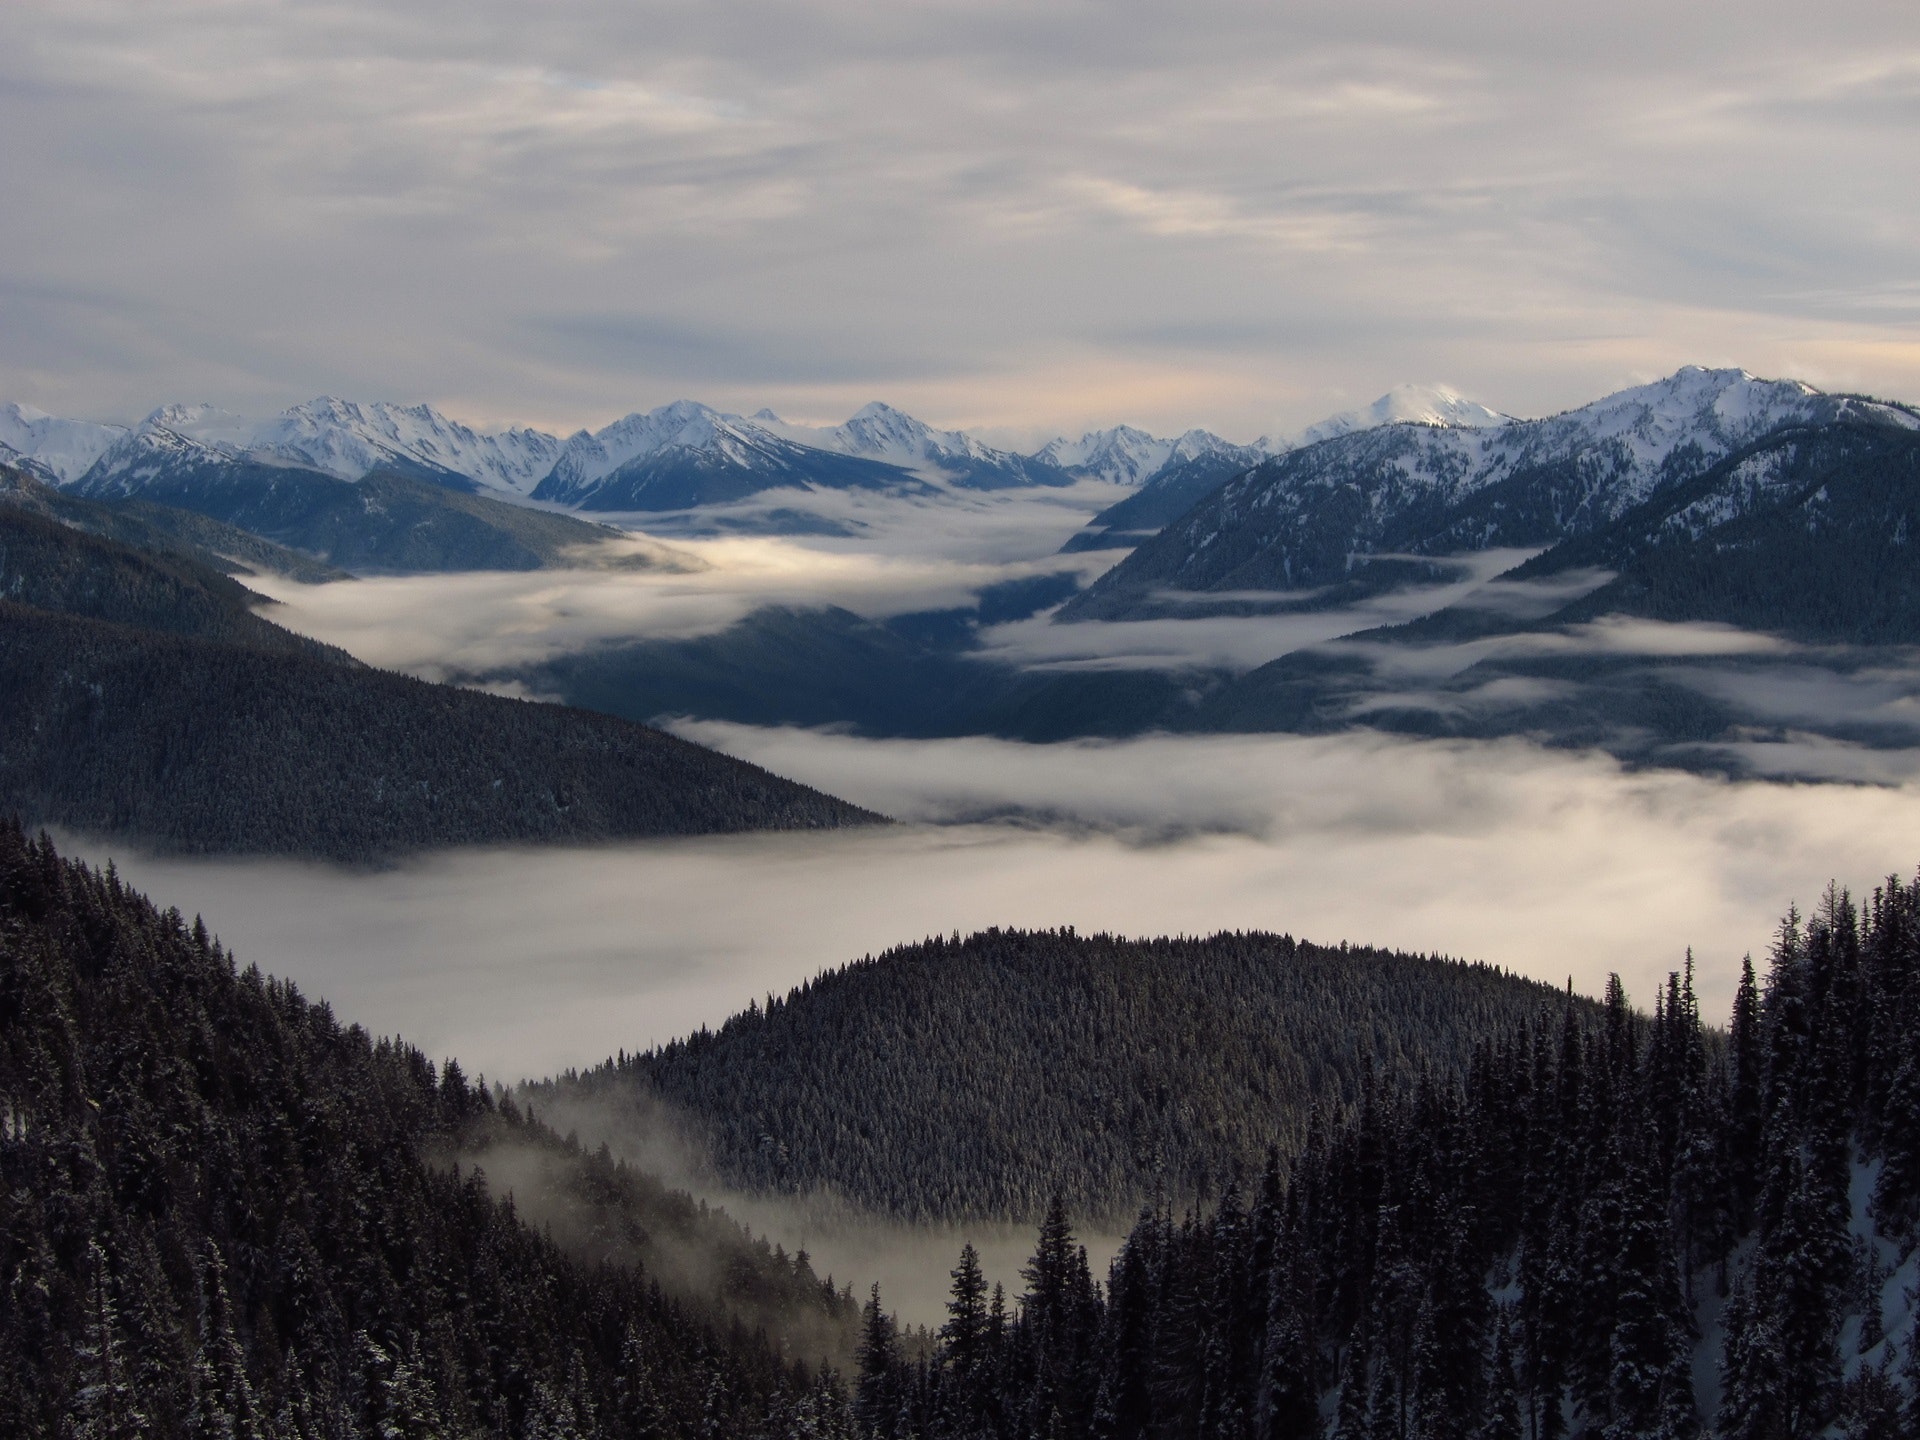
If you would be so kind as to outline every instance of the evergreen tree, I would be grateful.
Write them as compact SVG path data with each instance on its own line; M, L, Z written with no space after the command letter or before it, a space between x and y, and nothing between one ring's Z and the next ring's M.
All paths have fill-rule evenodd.
M879 1286L875 1282L863 1312L858 1358L859 1371L852 1411L862 1437L889 1437L895 1435L901 1404L905 1396L905 1368L900 1351L895 1320L882 1306Z

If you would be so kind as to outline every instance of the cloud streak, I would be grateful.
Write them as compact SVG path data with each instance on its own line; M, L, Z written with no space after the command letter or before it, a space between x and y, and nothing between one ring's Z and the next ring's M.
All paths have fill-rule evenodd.
M1083 521L1087 510L1054 498L975 507L965 501L933 511L905 501L867 508L876 528L887 527L879 545L872 533L850 542L763 537L677 538L664 547L643 537L613 543L658 561L651 567L362 578L350 584L309 586L271 576L250 577L248 585L277 602L269 616L276 622L340 647L369 663L435 680L482 675L621 640L695 638L720 632L762 606L842 606L870 618L971 606L984 586L1032 576L1076 571L1088 579L1112 557L1095 554L1056 556L1050 550Z

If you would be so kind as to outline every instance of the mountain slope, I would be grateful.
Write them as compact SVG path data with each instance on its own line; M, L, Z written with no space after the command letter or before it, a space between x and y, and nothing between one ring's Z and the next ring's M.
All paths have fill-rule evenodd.
M346 572L234 526L191 511L141 500L93 501L59 489L7 463L0 463L0 505L38 515L84 533L97 535L148 553L178 556L225 574L272 573L313 585L349 577Z
M1062 547L1064 552L1135 547L1177 520L1227 482L1273 456L1343 435L1398 424L1479 428L1506 424L1509 418L1444 387L1405 385L1388 392L1364 409L1333 416L1288 439L1263 438L1251 446L1235 446L1198 430L1172 443L1163 461L1139 476L1140 491L1100 513ZM1152 438L1124 429L1084 437L1077 449L1105 452L1107 436L1137 437L1130 446ZM1100 461L1090 458L1084 465L1100 474Z
M753 420L802 444L895 466L930 480L972 490L995 490L1040 485L1067 485L1075 478L1055 465L1044 455L1024 456L985 445L965 432L938 430L889 405L876 401L863 407L839 427L817 428L786 424L769 411L761 411Z
M177 555L145 553L14 507L0 506L0 750L0 813L185 851L300 854L362 864L413 848L464 843L587 843L627 837L855 825L878 818L817 792L651 729L605 716L429 684L359 665L343 654L274 626L249 608L256 597L230 578Z
M288 410L253 431L251 445L345 479L357 479L376 470L419 472L444 479L454 477L514 496L529 494L551 468L563 445L557 437L521 426L497 433L481 433L424 405L403 406L384 402L365 404L324 396Z
M1368 1069L1403 1077L1426 1063L1456 1073L1488 1029L1518 1022L1555 1003L1555 991L1484 967L1252 933L1199 940L1126 941L1104 936L990 931L962 941L931 940L839 969L701 1035L584 1075L553 1098L588 1096L675 1116L730 1184L771 1191L835 1190L854 1203L910 1218L1036 1219L1051 1194L1063 1194L1075 1213L1119 1220L1156 1194L1179 1201L1256 1172L1269 1143L1296 1150L1315 1108L1358 1100Z
M1061 553L1137 547L1183 516L1212 493L1261 462L1262 454L1236 448L1212 451L1168 465L1142 484L1138 491L1095 515L1087 524L1063 545Z
M0 807L32 820L192 852L305 854L358 864L418 848L477 843L591 843L634 837L841 826L875 819L842 802L653 730L606 716L431 685L390 673L80 619L0 601L0 684L11 701L0 714Z
M168 634L212 640L243 648L312 656L347 665L358 664L343 653L271 624L249 608L264 601L233 579L183 556L143 552L69 527L16 506L0 505L0 599L22 608L105 621Z
M62 483L76 479L129 432L123 427L55 417L28 406L11 403L0 405L0 446L28 459L52 481Z
M1395 582L1406 567L1375 563L1356 573L1354 556L1434 556L1506 546L1543 546L1602 527L1658 492L1698 474L1732 452L1774 430L1870 415L1892 425L1920 424L1913 411L1820 393L1794 382L1761 381L1738 371L1689 370L1551 419L1475 428L1399 424L1342 435L1276 458L1235 479L1139 549L1063 610L1062 619L1120 619L1175 613L1162 592L1186 592L1178 613L1194 615L1193 593L1333 589L1326 602Z
M203 929L0 825L0 1295L0 1432L11 1436L210 1437L578 1436L835 1434L839 1405L741 1320L762 1320L790 1355L801 1338L844 1335L852 1303L720 1217L607 1162L583 1157L448 1064L340 1021L286 983L237 967ZM556 1192L522 1190L529 1207L568 1201L551 1233L527 1223L511 1198L450 1156L516 1150L571 1173ZM675 1257L722 1277L685 1290L644 1259ZM567 1252L564 1221L597 1220L595 1243Z
M487 569L528 570L559 563L612 537L608 530L568 516L549 514L473 492L474 486L457 476L427 478L383 470L352 481L316 469L229 452L173 427L154 420L120 442L69 487L73 494L100 500L144 500L193 511L350 570L421 572ZM442 482L455 479L465 491Z
M680 401L646 413L633 413L595 433L581 431L567 441L551 471L532 492L532 498L591 511L667 511L738 500L772 488L876 489L920 493L928 488L903 467L856 455L841 454L796 441L762 423L722 414L696 402Z
M1470 736L1525 734L1605 748L1626 757L1725 767L1722 747L1773 732L1781 722L1766 699L1782 683L1833 694L1793 716L1794 729L1866 746L1905 746L1914 742L1896 695L1864 713L1838 699L1857 678L1898 673L1887 647L1905 647L1920 630L1920 554L1909 538L1920 533L1920 432L1867 415L1829 425L1778 431L1654 497L1599 530L1556 545L1500 579L1513 595L1591 576L1566 599L1519 611L1475 598L1408 624L1357 634L1338 646L1287 655L1224 686L1181 720L1187 728L1322 731L1362 724L1412 733ZM1608 644L1604 634L1628 620L1740 627L1752 641L1694 655ZM1424 649L1439 657L1425 686L1410 681Z

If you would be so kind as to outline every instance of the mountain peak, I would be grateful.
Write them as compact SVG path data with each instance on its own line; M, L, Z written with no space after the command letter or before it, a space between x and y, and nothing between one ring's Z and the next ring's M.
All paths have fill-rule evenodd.
M1471 428L1484 428L1506 424L1510 417L1467 398L1448 385L1403 383L1391 389L1364 408L1336 414L1302 431L1294 444L1304 446L1345 434L1387 425L1404 423Z

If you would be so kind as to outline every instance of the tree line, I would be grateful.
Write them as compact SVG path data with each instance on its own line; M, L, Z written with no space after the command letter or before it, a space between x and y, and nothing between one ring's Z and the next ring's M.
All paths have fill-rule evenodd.
M1650 1017L1631 1009L1616 977L1595 1026L1570 1003L1557 1022L1528 1022L1482 1039L1462 1077L1429 1070L1407 1083L1368 1082L1353 1114L1314 1125L1291 1166L1275 1161L1206 1211L1147 1208L1100 1286L1071 1236L1065 1204L1050 1206L1019 1297L987 1292L970 1249L954 1270L949 1317L929 1355L910 1354L874 1292L866 1311L855 1409L868 1438L1087 1440L1555 1440L1574 1434L1617 1440L1788 1440L1825 1434L1880 1440L1920 1434L1920 1337L1913 1329L1912 1257L1920 1240L1920 885L1888 880L1863 908L1831 889L1813 916L1783 921L1762 979L1747 964L1724 1037L1703 1027L1689 969L1671 975Z
M496 1090L397 1041L375 1038L256 969L240 969L204 927L0 824L0 1435L98 1440L345 1440L349 1437L701 1437L791 1437L849 1423L833 1373L798 1352L794 1337L850 1343L858 1309L850 1294L711 1211L549 1131ZM594 1243L565 1248L459 1156L489 1156L510 1143L548 1157L571 1214L590 1220ZM642 1262L649 1248L704 1246L712 1263L703 1289L670 1288Z
M1232 1174L1256 1174L1269 1145L1294 1154L1317 1106L1356 1104L1369 1071L1378 1079L1410 1077L1423 1065L1462 1074L1479 1039L1562 1003L1555 989L1485 965L1257 932L1140 941L1070 931L989 930L969 937L936 937L837 968L691 1037L535 1088L542 1098L586 1096L635 1111L635 1123L679 1126L727 1184L767 1193L835 1193L858 1208L915 1220L1038 1220L1055 1192L1081 1217L1124 1226L1142 1201L1216 1196Z

